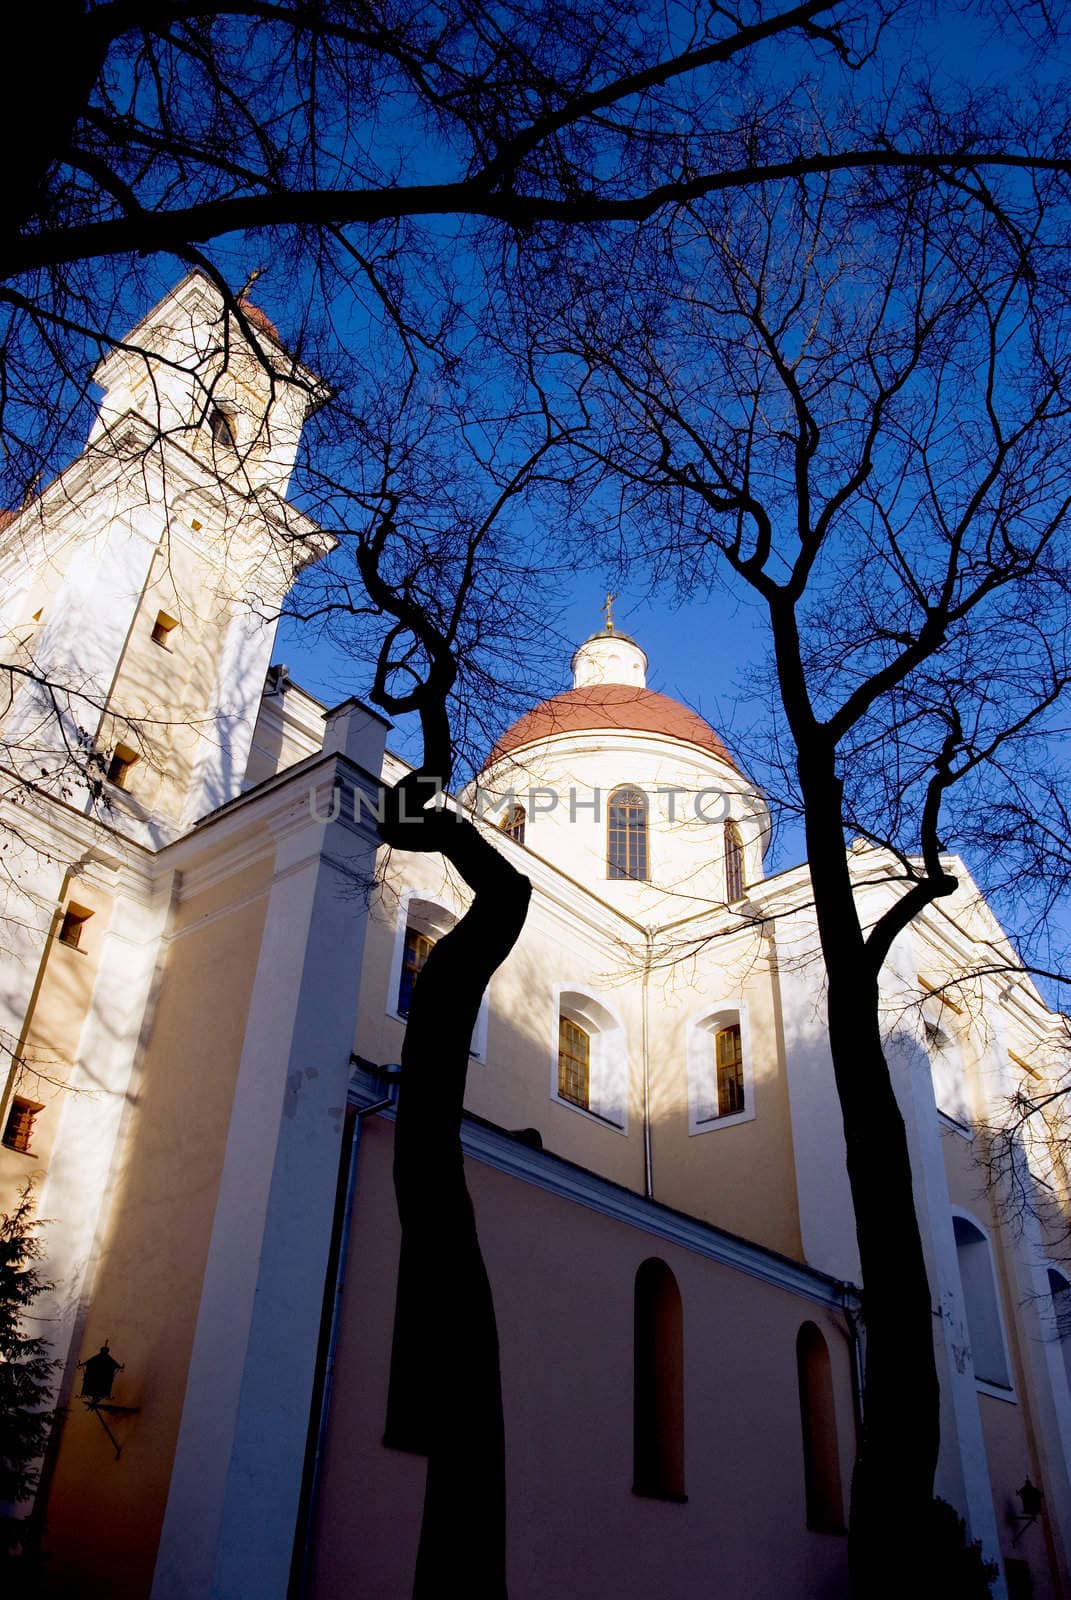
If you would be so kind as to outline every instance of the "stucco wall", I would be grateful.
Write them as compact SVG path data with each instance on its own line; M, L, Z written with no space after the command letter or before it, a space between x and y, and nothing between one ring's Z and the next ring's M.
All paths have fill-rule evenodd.
M808 1302L471 1161L469 1175L496 1301L502 1353L507 1439L510 1594L517 1600L608 1600L631 1596L691 1600L698 1593L716 1593L724 1600L783 1600L786 1595L845 1595L846 1540L806 1530L795 1338L803 1320L817 1321L828 1341L836 1393L842 1478L852 1457L848 1344L827 1313ZM371 1122L364 1130L336 1372L314 1546L311 1600L404 1594L411 1579L423 1488L423 1460L381 1446L398 1244L389 1173L392 1138L389 1124ZM632 1340L634 1273L650 1255L662 1257L677 1275L684 1316L686 1505L643 1499L632 1494Z
M106 1339L126 1370L116 1379L115 1399L140 1408L137 1415L112 1422L124 1450L117 1463L98 1422L75 1399L62 1430L48 1504L48 1568L61 1594L122 1600L147 1594L169 1476L218 1185L234 1084L263 926L269 870L263 863L180 905L171 932L166 968L146 1045L138 1095L128 1108L122 1152L114 1180L91 1304L81 1337L81 1359L94 1353Z

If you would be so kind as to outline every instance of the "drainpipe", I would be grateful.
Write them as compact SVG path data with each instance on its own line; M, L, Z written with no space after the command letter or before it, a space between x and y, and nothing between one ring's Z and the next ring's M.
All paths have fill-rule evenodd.
M858 1300L858 1291L853 1284L843 1282L839 1285L841 1296L841 1305L848 1331L852 1381L853 1416L855 1428L857 1449L862 1436L863 1414L863 1334L857 1312Z
M396 1105L400 1067L378 1067L355 1056L354 1064L388 1081L387 1095L376 1102L348 1113L350 1129L348 1160L343 1149L333 1228L334 1239L334 1272L325 1296L326 1345L323 1324L314 1380L313 1403L303 1485L289 1589L290 1600L301 1600L307 1592L315 1518L335 1365L358 1165L361 1128L364 1120ZM347 1167L343 1185L341 1171L343 1162Z
M644 1195L650 1200L654 1195L653 1181L650 1102L649 1000L649 979L653 958L655 931L649 928L645 930L646 947L641 988L642 1036L643 1123L644 1161Z

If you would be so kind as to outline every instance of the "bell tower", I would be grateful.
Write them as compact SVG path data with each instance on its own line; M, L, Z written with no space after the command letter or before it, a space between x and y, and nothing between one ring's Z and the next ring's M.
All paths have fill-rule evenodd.
M195 271L174 288L102 362L93 376L105 392L85 450L44 492L0 529L0 661L10 663L11 703L0 729L7 761L36 784L46 781L87 810L105 806L109 821L151 846L164 843L240 791L280 603L303 565L325 553L330 541L284 498L306 415L328 397L319 379L288 352L268 318L245 298L229 306L210 279Z

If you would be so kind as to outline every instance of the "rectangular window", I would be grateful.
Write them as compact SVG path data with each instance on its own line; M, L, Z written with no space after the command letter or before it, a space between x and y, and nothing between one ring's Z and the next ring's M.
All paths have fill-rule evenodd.
M91 912L70 902L64 911L57 937L60 942L72 948L79 948L84 927L92 915Z
M565 1016L560 1016L559 1023L558 1067L558 1093L560 1097L584 1109L589 1109L590 1091L590 1035Z
M434 941L410 925L406 930L398 998L397 1009L401 1016L407 1017L410 1008L413 986L434 945Z
M122 744L117 744L110 759L107 772L108 781L117 787L125 789L129 787L131 772L138 758L137 752Z
M34 1120L44 1106L16 1097L10 1107L3 1137L3 1144L13 1150L23 1153L29 1152Z
M738 1023L718 1031L715 1043L718 1108L717 1116L722 1117L742 1112L745 1108L742 1062L742 1048L741 1031Z
M165 648L170 648L170 638L178 624L178 620L161 611L159 611L150 636L155 643Z

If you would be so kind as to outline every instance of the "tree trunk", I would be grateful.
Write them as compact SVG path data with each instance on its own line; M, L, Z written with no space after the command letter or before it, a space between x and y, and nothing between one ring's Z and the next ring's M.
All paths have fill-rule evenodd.
M893 1089L881 1037L877 975L865 944L852 889L844 841L840 784L830 759L822 765L800 758L800 774L806 798L808 854L828 983L829 1039L842 1114L862 1273L865 1356L862 1428L851 1489L850 1558L854 1592L868 1599L925 1592L927 1552L939 1442L939 1392L933 1344L932 1305L916 1212L906 1131Z
M473 1600L503 1600L506 1595L504 1440L498 1338L493 1302L465 1177L460 1133L471 1038L487 983L512 948L524 924L532 886L466 820L446 811L425 813L419 823L384 826L387 841L402 848L440 851L462 875L476 896L464 918L435 944L414 986L401 1060L402 1074L395 1134L394 1179L402 1233L400 1289L396 1318L394 1386L413 1384L408 1411L423 1410L422 1425L409 1439L410 1447L426 1447L429 1461L413 1600L433 1600L459 1593Z

